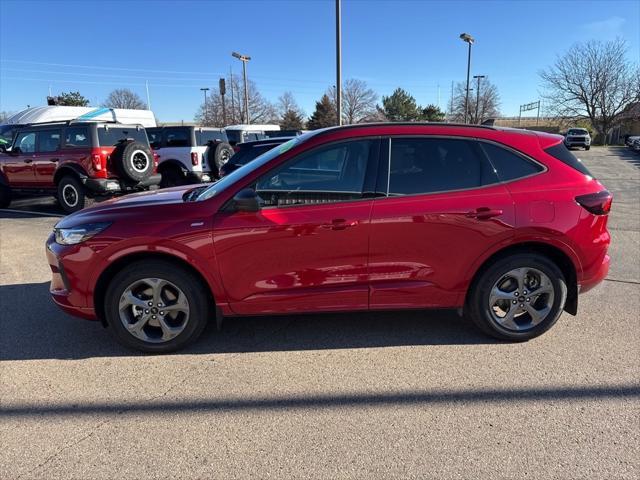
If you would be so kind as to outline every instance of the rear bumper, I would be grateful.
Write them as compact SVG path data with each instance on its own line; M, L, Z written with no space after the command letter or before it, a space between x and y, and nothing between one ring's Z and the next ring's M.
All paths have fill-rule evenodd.
M213 179L213 173L209 172L204 172L200 171L198 172L190 171L186 173L185 178L188 184L199 183L210 183Z
M597 270L588 278L583 278L579 286L579 293L584 293L592 289L604 280L607 276L609 271L610 265L610 256L605 254L602 262Z
M85 187L91 192L96 195L105 195L136 191L148 189L159 184L161 180L161 174L153 174L144 180L137 183L131 184L124 182L119 179L109 179L87 178L83 180Z

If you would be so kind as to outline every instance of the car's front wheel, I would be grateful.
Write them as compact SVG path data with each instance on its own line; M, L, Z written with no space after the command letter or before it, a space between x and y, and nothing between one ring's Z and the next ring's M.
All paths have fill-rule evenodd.
M207 323L208 305L207 295L200 280L188 271L168 262L156 260L149 260L132 263L113 277L106 291L104 311L107 323L118 341L127 347L150 353L164 353L177 350L195 341L202 333Z
M556 264L544 256L536 254L516 254L499 260L484 270L474 282L468 296L465 311L472 321L484 332L499 339L515 341L525 341L540 335L552 327L563 311L567 295L567 285L563 274Z

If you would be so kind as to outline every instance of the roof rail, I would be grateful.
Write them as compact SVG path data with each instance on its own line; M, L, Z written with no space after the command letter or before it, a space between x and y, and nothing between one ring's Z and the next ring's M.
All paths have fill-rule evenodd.
M334 128L351 128L377 126L429 126L452 127L476 128L495 130L497 129L490 125L485 125L457 123L435 122L410 122L381 122L363 123L339 126L332 127Z

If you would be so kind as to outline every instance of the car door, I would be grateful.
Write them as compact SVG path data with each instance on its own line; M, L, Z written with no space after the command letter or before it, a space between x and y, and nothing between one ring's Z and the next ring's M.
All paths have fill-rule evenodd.
M17 134L11 153L5 157L4 171L11 186L15 188L26 187L33 187L35 183L35 173L33 163L35 158L36 142L37 135L35 131L31 130L24 130Z
M52 129L50 130L39 130L37 136L36 153L34 158L35 180L38 186L44 188L49 187L54 188L54 175L60 158L61 140L61 129Z
M465 290L465 279L473 262L491 247L512 237L515 220L513 202L507 190L498 180L495 171L475 141L458 138L425 137L395 137L387 140L387 162L380 158L381 172L379 184L385 184L386 196L375 200L372 211L369 264L371 288L370 308L374 309L397 308L447 307L459 306Z
M375 139L361 139L325 145L299 155L264 175L252 185L262 199L263 205L258 212L221 212L216 215L213 236L218 266L231 309L237 314L331 311L368 308L368 285L367 262L371 207L370 186L375 180L379 141Z

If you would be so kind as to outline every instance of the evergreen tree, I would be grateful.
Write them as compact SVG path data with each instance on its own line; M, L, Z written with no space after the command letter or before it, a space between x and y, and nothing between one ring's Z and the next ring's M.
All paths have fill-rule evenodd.
M320 100L316 102L315 110L307 123L307 128L311 130L337 125L337 114L335 106L331 101L328 95L324 94Z
M415 99L407 92L401 88L397 88L390 97L382 96L382 110L386 118L391 122L414 121L420 118L421 113L417 106Z
M420 119L425 121L432 122L443 122L445 119L445 114L437 105L430 104L423 108L421 112L421 117Z
M302 130L304 127L304 119L301 114L292 109L285 111L280 120L280 125L281 129L286 130Z

